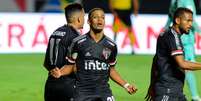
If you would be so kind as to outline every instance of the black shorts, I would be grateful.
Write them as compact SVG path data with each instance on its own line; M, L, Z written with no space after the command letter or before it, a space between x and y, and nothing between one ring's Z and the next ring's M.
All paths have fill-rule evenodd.
M75 92L74 82L76 81L72 80L56 80L52 81L51 79L51 81L47 80L46 83L45 87L45 91L44 98L45 96L45 101L73 101L74 96Z
M179 95L174 96L170 94L164 94L162 95L163 94L159 95L156 96L154 101L187 101L186 97L183 95L181 95L177 96Z
M116 14L117 12L118 17L126 26L131 27L132 25L131 20L131 16L130 18L131 14L131 11L129 10L115 10Z
M91 92L87 93L89 92L82 92L76 91L76 93L74 101L115 101L114 97L113 96L111 93L107 93L107 90L105 93L99 94L98 94Z
M187 101L187 100L184 94L183 95L183 90L181 89L177 89L165 88L165 89L160 87L155 89L156 90L156 94L154 98L154 101Z
M83 96L77 97L73 100L76 101L115 101L114 97L112 96L106 96L92 95L85 95Z

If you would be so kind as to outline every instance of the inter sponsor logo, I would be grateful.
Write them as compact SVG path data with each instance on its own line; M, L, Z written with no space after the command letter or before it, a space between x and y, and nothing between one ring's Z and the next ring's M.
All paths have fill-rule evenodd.
M109 69L109 65L104 62L101 62L97 60L85 60L85 70L108 70Z

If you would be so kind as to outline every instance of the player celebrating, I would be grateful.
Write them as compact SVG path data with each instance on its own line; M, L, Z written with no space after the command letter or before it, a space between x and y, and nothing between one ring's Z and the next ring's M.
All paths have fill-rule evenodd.
M131 85L122 79L121 77L115 69L117 51L117 47L115 43L110 39L106 36L104 34L103 30L105 23L105 17L104 12L102 9L98 8L94 8L89 12L88 17L88 22L90 26L90 31L84 35L78 37L74 39L70 49L70 54L67 58L68 61L70 65L66 65L66 67L61 68L60 71L56 70L55 69L52 73L55 77L59 77L62 75L68 74L72 72L73 70L73 65L76 64L77 69L76 76L77 80L76 85L76 94L75 101L115 101L108 83L109 79L109 77L118 84L123 87L131 94L136 92L138 90L132 85Z
M83 28L84 20L84 12L83 8L80 4L74 3L76 4L69 4L65 9L65 16L68 23L68 24L61 27L60 27L54 31L54 33L50 36L45 58L44 65L48 71L52 71L55 67L57 69L63 67L61 66L65 65L65 57L68 51L67 50L71 43L73 38L79 36L78 30ZM74 88L75 78L73 74L71 74L67 76L63 76L58 79L54 78L53 76L49 75L45 86L45 101L72 101L74 92Z

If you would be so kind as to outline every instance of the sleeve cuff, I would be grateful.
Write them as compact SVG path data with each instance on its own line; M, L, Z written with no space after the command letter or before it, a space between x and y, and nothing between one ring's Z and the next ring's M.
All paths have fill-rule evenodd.
M181 50L175 50L171 52L171 56L178 55L184 54L183 53L183 51Z
M66 60L71 64L75 64L75 60L68 57L66 57Z
M110 66L114 66L115 65L117 61L116 60L114 61L109 63Z

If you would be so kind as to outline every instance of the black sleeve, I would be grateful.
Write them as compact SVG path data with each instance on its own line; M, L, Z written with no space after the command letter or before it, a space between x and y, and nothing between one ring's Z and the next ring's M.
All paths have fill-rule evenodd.
M117 46L115 45L112 50L111 54L109 58L109 63L111 67L116 65L117 60L116 62L117 50Z
M166 40L166 41L171 53L171 56L179 55L183 54L182 45L181 46L181 41L178 36L170 35Z
M49 43L48 41L48 46L46 52L44 63L44 67L48 70L50 70L54 68L55 68L56 64L57 56L58 55L59 43L61 39L57 38L53 36L50 36Z
M49 50L50 44L49 42L46 50L45 57L43 65L49 72L50 69L50 61L48 57L49 57Z
M68 51L70 50L68 50L74 38L78 36L80 34L76 33L72 32L73 31L68 30L66 34L61 41L59 45L59 49L57 61L57 65L58 67L62 67L63 65L67 64L66 61L67 63L67 58L66 57L69 52Z
M77 31L71 31L73 30L69 28L66 32L66 34L62 40L61 39L61 44L66 47L68 48L71 44L74 38L75 38L80 35L78 34L80 33L75 32Z
M59 67L63 67L61 66L65 65L65 57L67 53L68 50L67 50L69 46L70 40L69 41L69 36L68 35L70 34L66 33L65 36L64 36L59 44L59 48L58 53L56 65Z
M75 61L77 57L78 53L77 54L78 49L77 51L77 45L75 40L73 40L73 41L68 49L68 52L66 58L67 59L66 64L68 65L69 64L70 65L75 64Z
M67 53L67 49L64 45L60 43L59 46L58 54L57 59L56 66L59 67L63 67L61 66L65 65L65 56Z

